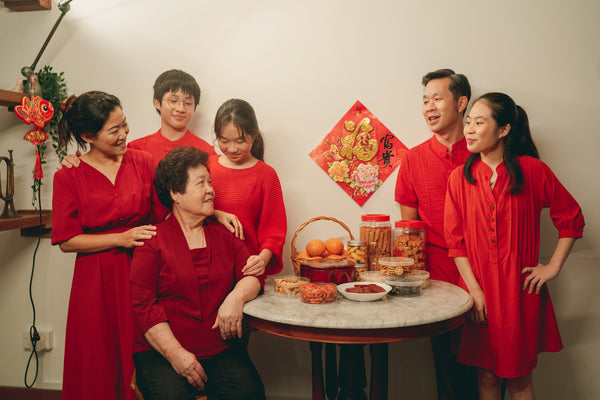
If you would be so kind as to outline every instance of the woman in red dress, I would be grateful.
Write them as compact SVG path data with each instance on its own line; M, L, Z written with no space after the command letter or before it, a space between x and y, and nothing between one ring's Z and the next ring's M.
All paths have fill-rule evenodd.
M462 329L457 356L459 362L478 367L480 399L501 399L501 382L504 377L512 399L535 399L531 372L536 366L538 352L559 351L562 347L556 319L546 283L558 275L576 239L583 234L584 219L580 207L547 166L539 160L537 150L532 140L525 111L508 96L501 93L489 93L480 97L474 104L467 117L464 133L469 151L473 153L462 168L455 169L449 179L445 208L445 234L449 249L449 256L454 257L461 276L461 284L473 297L474 305ZM559 234L558 243L548 264L539 264L538 255L540 236L540 211L547 206Z
M102 92L87 92L78 97L72 95L63 106L63 115L58 128L61 147L66 147L69 142L75 141L80 149L89 146L89 151L81 156L80 168L63 168L55 173L53 188L53 219L52 244L58 244L63 252L77 252L68 311L62 395L63 399L81 400L134 399L129 384L133 372L132 349L134 324L129 289L129 266L133 248L140 246L155 235L155 227L149 224L162 218L167 210L156 201L153 186L153 161L149 154L135 150L127 150L128 125L119 101L116 97Z
M263 161L264 143L254 110L248 102L238 99L230 99L221 105L216 114L214 127L219 149L224 155L211 156L207 164L216 193L215 208L236 215L242 224L245 243L253 256L248 261L248 266L243 272L247 275L278 274L282 269L282 253L287 227L285 208L280 182L274 169Z

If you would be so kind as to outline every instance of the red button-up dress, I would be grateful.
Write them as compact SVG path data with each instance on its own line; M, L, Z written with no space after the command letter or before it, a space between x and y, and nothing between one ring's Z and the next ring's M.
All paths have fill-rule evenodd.
M563 347L549 293L545 285L540 295L530 294L522 288L524 278L521 274L522 268L537 266L540 237L540 214L542 209L549 207L551 217L560 237L581 237L583 233L584 219L579 205L545 164L533 157L518 157L525 178L520 195L510 195L509 177L503 163L497 167L498 176L494 188L490 188L491 169L479 160L474 163L472 172L477 184L469 184L464 177L462 168L458 168L450 175L445 206L445 234L451 257L468 257L473 271L484 293L489 321L484 327L469 321L463 325L457 356L459 362L492 370L498 377L511 378L521 376L533 370L537 363L537 353L547 351L558 351ZM460 285L467 289L461 278Z

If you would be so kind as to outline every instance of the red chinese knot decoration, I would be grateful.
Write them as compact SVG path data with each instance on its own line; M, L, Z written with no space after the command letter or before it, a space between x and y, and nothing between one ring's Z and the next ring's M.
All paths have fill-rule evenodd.
M43 173L41 161L39 153L39 145L48 139L48 135L42 130L47 122L53 119L54 113L54 109L52 103L43 99L39 96L35 96L31 99L25 96L22 100L22 105L16 106L14 111L17 116L27 124L33 124L35 128L27 132L23 139L30 142L36 146L36 159L33 176L34 180L43 178Z
M406 153L407 147L388 130L364 105L358 100L309 155L356 203L362 206L383 183L400 163Z

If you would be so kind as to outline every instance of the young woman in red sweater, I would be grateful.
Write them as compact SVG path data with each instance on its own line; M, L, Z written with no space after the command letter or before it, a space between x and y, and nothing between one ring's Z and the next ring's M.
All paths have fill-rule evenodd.
M243 272L247 275L271 275L279 273L282 269L282 253L287 227L285 208L280 182L275 170L263 161L264 149L264 141L259 129L255 111L249 103L240 99L230 99L221 105L216 114L214 128L219 149L224 154L210 157L207 164L211 174L213 185L217 194L215 201L215 208L236 215L242 224L245 243L253 256L248 260L248 264Z

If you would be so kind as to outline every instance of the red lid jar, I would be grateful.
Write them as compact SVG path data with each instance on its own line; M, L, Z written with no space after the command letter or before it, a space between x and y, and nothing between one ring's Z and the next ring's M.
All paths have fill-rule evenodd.
M415 261L413 268L419 270L426 270L425 257L425 242L426 238L425 227L425 223L420 220L402 220L395 222L393 233L392 253L394 257L406 257L411 258Z
M366 214L361 216L360 229L360 241L366 242L368 255L368 264L370 270L379 270L378 260L382 257L389 257L391 254L391 230L392 226L390 220L390 216L385 214Z

